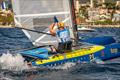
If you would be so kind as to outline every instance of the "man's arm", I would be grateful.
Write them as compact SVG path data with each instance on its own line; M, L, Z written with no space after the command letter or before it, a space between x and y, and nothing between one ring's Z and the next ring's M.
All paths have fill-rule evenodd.
M49 30L52 35L55 36L56 33L54 29L55 23L53 23L49 26Z

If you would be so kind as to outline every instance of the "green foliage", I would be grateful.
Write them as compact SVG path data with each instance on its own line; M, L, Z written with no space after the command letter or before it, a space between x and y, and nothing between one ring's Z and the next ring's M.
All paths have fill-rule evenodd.
M116 3L105 2L104 5L105 5L107 9L115 9L116 7Z
M1 12L0 15L0 25L12 25L14 22L14 18L12 12L11 14L7 14L1 11L0 12Z
M120 10L120 6L116 6L116 10Z
M88 18L88 14L87 7L83 6L82 6L79 11L78 15L83 15L85 18ZM79 16L79 17L80 17L81 16Z
M94 24L99 25L99 24L102 25L109 25L107 24L111 25L113 22L110 20L107 20L103 21L98 21L94 22Z

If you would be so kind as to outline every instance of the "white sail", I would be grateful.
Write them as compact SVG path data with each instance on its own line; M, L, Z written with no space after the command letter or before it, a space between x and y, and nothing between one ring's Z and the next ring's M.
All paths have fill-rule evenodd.
M57 16L58 20L64 22L66 26L69 26L69 29L72 29L72 24L71 15L70 11L69 0L12 0L13 10L15 14L15 16L14 16L16 21L15 22L20 25L16 25L19 27L23 27L29 29L41 31L49 33L49 28L50 24L54 23L53 22L53 17L56 16ZM26 34L26 35L33 43L35 45L52 44L54 43L54 45L57 41L56 37L53 37L49 35L37 33L25 30L22 31ZM72 33L71 34L72 36Z

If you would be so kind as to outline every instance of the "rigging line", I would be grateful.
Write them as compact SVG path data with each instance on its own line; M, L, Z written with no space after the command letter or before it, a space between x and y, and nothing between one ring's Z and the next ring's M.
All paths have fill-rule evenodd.
M22 48L10 49L5 49L11 52L22 51L30 50L34 49L39 48L50 46L52 45L50 44L43 44L45 45L34 46L27 48ZM50 41L46 42L36 42L39 43L48 43ZM32 43L36 41L31 41ZM58 42L56 41L51 41L54 42Z
M50 46L51 45L43 45L41 46L35 46L27 48L22 48L12 49L8 49L6 50L14 52L19 51L23 51L30 50L34 49L39 48Z
M52 34L44 32L33 30L29 29L20 27L16 27L14 28L22 29L34 32L39 33L50 35Z

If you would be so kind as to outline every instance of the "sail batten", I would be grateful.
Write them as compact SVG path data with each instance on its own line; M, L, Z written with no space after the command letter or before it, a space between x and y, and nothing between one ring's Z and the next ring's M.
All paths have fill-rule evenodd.
M43 16L49 16L60 15L67 14L71 14L68 12L56 12L52 13L47 13L35 14L29 14L19 15L15 15L15 17L37 17L40 16L38 17Z

